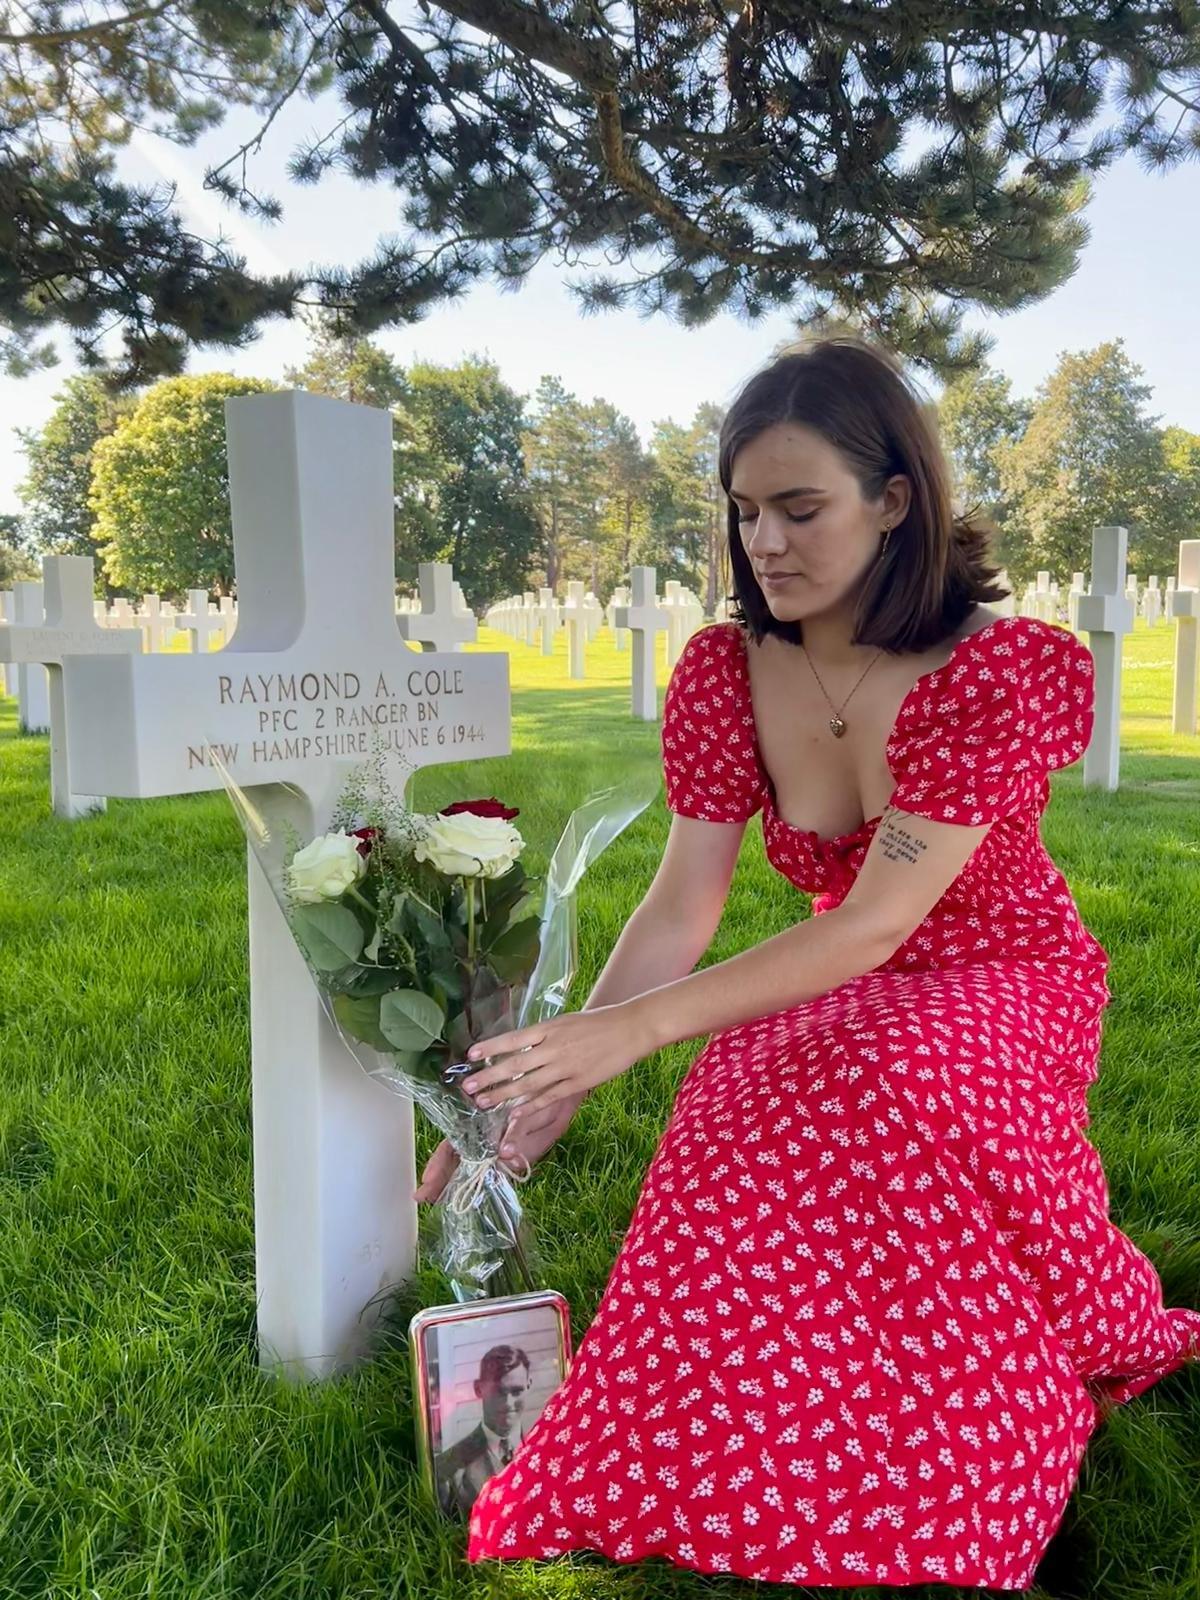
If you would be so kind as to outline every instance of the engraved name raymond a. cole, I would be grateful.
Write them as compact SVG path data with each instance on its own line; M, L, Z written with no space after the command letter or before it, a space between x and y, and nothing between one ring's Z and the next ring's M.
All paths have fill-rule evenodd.
M416 665L397 683L395 673L377 673L372 687L353 671L217 675L215 686L220 708L238 707L244 736L231 742L188 744L188 769L212 763L213 750L226 766L248 760L254 767L295 760L367 756L379 748L398 751L472 745L483 738L483 727L465 716L467 698L462 667L435 668Z

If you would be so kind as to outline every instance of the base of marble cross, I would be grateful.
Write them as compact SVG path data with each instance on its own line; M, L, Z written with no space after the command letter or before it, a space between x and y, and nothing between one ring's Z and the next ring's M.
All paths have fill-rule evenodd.
M107 811L107 799L102 796L80 794L73 791L70 783L64 690L61 671L48 670L48 687L50 706L51 780L51 806L55 815L68 820L75 820Z
M417 1261L413 1191L417 1184L413 1106L367 1074L329 1021L277 901L258 863L248 861L255 1241L259 1366L287 1379L325 1378L350 1368L370 1352L385 1305L382 1291L411 1277Z

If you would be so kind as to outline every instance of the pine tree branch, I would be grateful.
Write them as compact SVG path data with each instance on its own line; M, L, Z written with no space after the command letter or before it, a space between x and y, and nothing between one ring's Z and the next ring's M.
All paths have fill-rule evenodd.
M160 0L159 4L146 7L117 18L108 18L73 29L16 34L0 33L0 45L25 45L47 48L98 38L161 15L177 4L179 0Z
M544 15L512 0L436 0L437 9L505 42L524 56L534 59L564 74L595 93L615 90L624 75L625 67L614 49L605 49L579 38Z

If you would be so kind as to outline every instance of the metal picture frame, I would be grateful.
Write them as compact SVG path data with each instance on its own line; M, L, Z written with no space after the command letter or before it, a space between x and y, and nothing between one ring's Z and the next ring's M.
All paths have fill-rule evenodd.
M447 1517L465 1521L481 1487L517 1449L569 1371L572 1355L568 1302L559 1291L544 1289L520 1294L423 1308L412 1317L408 1327L419 1474L427 1493Z

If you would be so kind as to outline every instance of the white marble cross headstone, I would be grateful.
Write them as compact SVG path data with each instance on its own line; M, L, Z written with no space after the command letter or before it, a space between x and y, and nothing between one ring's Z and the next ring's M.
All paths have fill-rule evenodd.
M373 755L375 735L419 766L509 753L510 726L507 653L422 654L400 639L395 615L392 419L388 412L301 391L232 396L224 403L240 618L236 637L221 653L176 654L83 664L64 656L73 768L94 792L130 796L171 795L219 788L214 752L252 800L265 785L305 839L325 830L350 766ZM248 880L256 1255L260 1362L291 1375L326 1375L352 1362L366 1347L381 1308L363 1309L381 1290L410 1276L417 1242L412 1104L372 1079L353 1058L332 1026L259 864L250 862Z
M1148 584L1143 596L1143 613L1149 627L1155 627L1160 619L1162 596L1158 586L1158 575L1149 575Z
M1194 735L1197 730L1197 683L1198 631L1200 624L1200 543L1200 539L1181 541L1179 545L1178 584L1174 590L1173 613L1176 626L1172 726L1173 732Z
M1077 633L1079 629L1078 616L1078 600L1085 590L1085 574L1080 571L1074 571L1072 575L1071 587L1068 593L1068 625L1071 631Z
M1078 598L1078 629L1089 632L1089 644L1095 663L1095 710L1093 734L1084 755L1083 786L1115 791L1119 785L1121 676L1123 638L1134 626L1134 602L1128 591L1123 592L1128 535L1125 527L1098 527L1093 530L1090 590Z
M15 661L19 724L23 732L33 734L47 733L50 728L49 681L45 666L35 662L23 662ZM43 584L39 581L22 580L14 584L12 625L34 629L44 626Z
M525 643L531 647L536 643L535 636L537 624L535 600L532 591L523 591L521 601L521 607L518 618L519 636Z
M147 652L161 652L167 649L167 640L174 636L175 608L169 603L163 602L158 594L150 593L143 596L143 603L137 615L137 619L144 632Z
M552 656L554 649L554 636L560 624L560 609L554 599L553 590L542 585L539 589L539 601L534 614L540 624L542 652L542 656Z
M615 608L616 627L630 629L633 634L632 687L632 714L634 718L653 722L658 720L656 672L656 635L667 628L668 620L655 596L656 570L653 566L636 566L631 569L632 602Z
M585 653L587 618L582 581L567 581L567 598L563 608L563 618L568 632L568 655L569 659L568 674L571 679L583 679L585 675Z
M419 563L418 583L422 609L398 615L396 621L401 637L418 644L425 650L460 652L462 644L476 642L478 635L478 621L471 611L461 612L455 608L453 593L453 571L450 563L442 562Z
M13 596L11 591L0 591L0 627L11 621L13 612ZM0 695L9 696L13 691L9 681L9 673L1 661L0 664ZM15 672L12 676L15 687Z
M608 625L613 629L615 648L619 651L624 651L628 646L628 630L616 625L616 610L618 606L628 605L630 600L630 591L625 585L615 587L605 614Z
M96 621L93 606L94 563L91 557L53 556L43 560L43 584L32 586L45 590L45 619L39 623L18 623L0 632L0 660L27 665L38 662L47 675L52 807L57 816L72 819L106 808L101 795L77 792L71 778L61 664L65 652L77 658L141 654L141 631L102 627Z
M219 613L210 613L207 590L192 589L187 592L189 611L176 616L174 620L176 629L187 633L189 637L189 647L192 652L202 654L211 650L211 636L222 631L223 621Z
M218 602L224 645L228 645L236 630L237 622L237 609L234 597L226 595L220 597Z
M667 618L667 649L666 664L669 672L674 667L682 651L685 640L686 609L681 581L667 579L664 586L665 592L662 606Z

